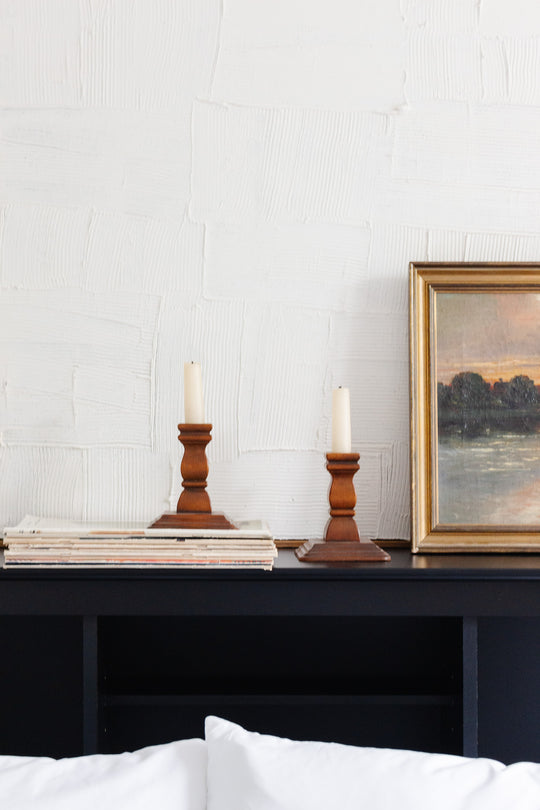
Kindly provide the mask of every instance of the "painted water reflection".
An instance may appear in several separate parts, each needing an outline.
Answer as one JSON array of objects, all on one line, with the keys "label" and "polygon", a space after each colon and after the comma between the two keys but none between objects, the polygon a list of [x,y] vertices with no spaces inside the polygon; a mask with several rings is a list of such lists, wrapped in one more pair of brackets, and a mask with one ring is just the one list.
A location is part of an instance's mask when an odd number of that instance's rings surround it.
[{"label": "painted water reflection", "polygon": [[540,525],[540,434],[535,432],[524,435],[508,432],[499,431],[477,436],[439,436],[438,453],[439,522],[450,524],[497,524]]}]

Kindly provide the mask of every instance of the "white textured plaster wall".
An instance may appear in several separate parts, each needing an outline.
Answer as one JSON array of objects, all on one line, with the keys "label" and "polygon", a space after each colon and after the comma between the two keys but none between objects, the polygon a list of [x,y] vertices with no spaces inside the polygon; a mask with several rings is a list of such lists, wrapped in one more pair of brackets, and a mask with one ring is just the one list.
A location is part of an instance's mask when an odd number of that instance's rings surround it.
[{"label": "white textured plaster wall", "polygon": [[340,384],[351,387],[354,447],[361,453],[361,469],[356,478],[358,524],[365,537],[406,538],[409,533],[407,267],[409,260],[539,260],[540,254],[540,4],[535,0],[119,0],[0,0],[0,524],[14,523],[26,512],[87,519],[150,519],[175,504],[180,484],[176,423],[182,420],[182,366],[185,359],[202,360],[208,417],[214,424],[209,489],[214,507],[236,518],[266,518],[277,537],[320,537],[327,515],[324,452],[329,447],[331,389]]}]

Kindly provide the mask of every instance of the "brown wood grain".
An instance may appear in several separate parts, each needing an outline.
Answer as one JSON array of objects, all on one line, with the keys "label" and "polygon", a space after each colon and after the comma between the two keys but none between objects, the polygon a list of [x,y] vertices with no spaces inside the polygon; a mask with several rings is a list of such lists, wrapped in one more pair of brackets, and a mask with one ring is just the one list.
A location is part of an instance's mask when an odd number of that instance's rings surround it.
[{"label": "brown wood grain", "polygon": [[329,493],[330,517],[326,527],[324,541],[309,540],[296,549],[295,553],[298,560],[309,562],[378,562],[390,560],[390,555],[370,540],[360,540],[358,529],[354,519],[356,500],[356,495],[353,480],[354,476],[359,469],[359,453],[328,453],[326,466],[332,478]]}]

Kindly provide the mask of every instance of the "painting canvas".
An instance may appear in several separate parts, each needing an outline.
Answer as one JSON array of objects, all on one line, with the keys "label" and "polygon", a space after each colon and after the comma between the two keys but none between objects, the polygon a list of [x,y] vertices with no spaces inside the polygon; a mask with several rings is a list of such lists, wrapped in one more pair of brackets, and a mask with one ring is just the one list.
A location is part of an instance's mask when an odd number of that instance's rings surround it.
[{"label": "painting canvas", "polygon": [[445,524],[540,524],[540,295],[501,292],[441,293],[436,296],[436,354],[438,465],[438,521]]},{"label": "painting canvas", "polygon": [[413,550],[499,550],[540,551],[540,268],[535,265],[413,265],[411,269],[411,318],[413,478]]}]

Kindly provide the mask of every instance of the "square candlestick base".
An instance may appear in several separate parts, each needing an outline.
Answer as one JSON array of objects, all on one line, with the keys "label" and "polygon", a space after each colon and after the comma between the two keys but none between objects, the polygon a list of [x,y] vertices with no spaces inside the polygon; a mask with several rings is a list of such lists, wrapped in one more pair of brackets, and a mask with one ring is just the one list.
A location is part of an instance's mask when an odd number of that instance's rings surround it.
[{"label": "square candlestick base", "polygon": [[150,528],[159,528],[192,529],[196,530],[203,529],[220,530],[236,528],[226,517],[223,513],[183,512],[169,512],[164,514],[153,523],[151,524]]},{"label": "square candlestick base", "polygon": [[301,561],[328,563],[335,562],[385,562],[390,560],[390,555],[370,540],[346,541],[309,540],[295,550],[296,557]]}]

